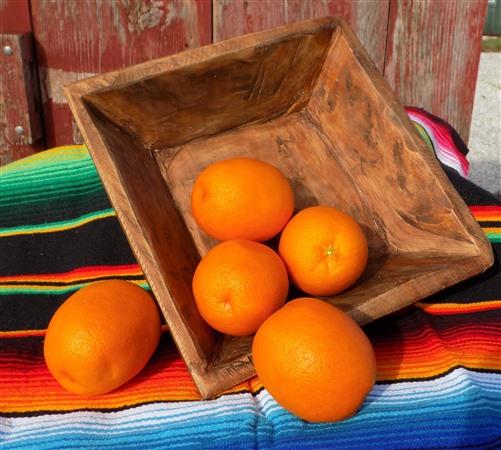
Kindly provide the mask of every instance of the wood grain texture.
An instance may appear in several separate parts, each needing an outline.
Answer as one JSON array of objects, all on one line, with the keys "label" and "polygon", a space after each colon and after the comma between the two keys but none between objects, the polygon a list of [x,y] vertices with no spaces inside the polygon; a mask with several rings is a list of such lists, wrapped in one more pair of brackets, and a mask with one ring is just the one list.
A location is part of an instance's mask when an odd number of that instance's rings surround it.
[{"label": "wood grain texture", "polygon": [[[323,18],[237,38],[78,82],[65,88],[69,101],[130,244],[148,279],[178,347],[203,397],[210,397],[253,375],[249,338],[232,338],[214,332],[199,316],[191,291],[191,280],[197,261],[214,243],[196,225],[190,211],[191,186],[198,173],[211,162],[239,155],[266,160],[282,170],[294,187],[297,209],[316,204],[332,205],[352,215],[362,226],[369,242],[369,263],[360,280],[349,291],[324,300],[340,306],[362,325],[487,269],[494,259],[486,237],[424,143],[373,62],[351,30],[341,19]],[[142,107],[152,99],[162,99],[151,118],[159,128],[178,113],[183,119],[167,132],[149,127]],[[202,93],[204,107],[195,110],[189,106],[198,99],[193,93]],[[301,92],[296,103],[290,105],[290,90]],[[182,77],[186,81],[178,92],[173,87]],[[289,60],[290,47],[298,49]]]},{"label": "wood grain texture", "polygon": [[[30,73],[26,73],[20,64],[24,57],[28,64],[33,64],[34,51],[32,41],[28,34],[31,33],[30,13],[28,0],[0,0],[0,39],[3,45],[9,44],[12,38],[17,52],[13,54],[14,58],[7,59],[2,52],[0,56],[0,62],[3,66],[0,70],[0,166],[7,163],[32,154],[44,148],[43,139],[20,139],[17,135],[12,136],[12,132],[15,126],[14,122],[18,122],[22,118],[26,122],[30,136],[38,135],[40,130],[36,122],[39,122],[40,118],[33,115],[34,111],[33,107],[40,98],[38,87],[30,83],[26,86],[27,77],[33,77],[35,67],[30,67]],[[20,35],[24,35],[22,42],[18,40]],[[22,142],[31,142],[27,144]]]},{"label": "wood grain texture", "polygon": [[118,69],[209,43],[211,39],[211,19],[210,0],[130,0],[120,1],[74,0],[57,1],[51,0],[32,0],[31,5],[34,32],[37,38],[37,52],[39,61],[47,135],[46,139],[49,146],[69,144],[79,139],[70,113],[63,96],[57,94],[65,83],[69,83],[93,74]]},{"label": "wood grain texture", "polygon": [[[0,54],[0,63],[2,67],[0,78],[0,165],[10,162],[20,149],[30,146],[38,141],[42,135],[38,89],[37,74],[33,52],[33,43],[31,33],[23,33],[21,34],[0,34],[0,49],[7,45],[13,50],[11,55]],[[14,129],[19,126],[25,131],[21,134],[17,134]]]},{"label": "wood grain texture", "polygon": [[388,17],[389,0],[250,0],[213,0],[213,38],[214,42],[245,34],[264,30],[290,23],[303,20],[336,15],[344,18],[355,31],[379,69],[383,71]]},{"label": "wood grain texture", "polygon": [[451,123],[467,143],[468,139],[480,54],[481,39],[486,12],[487,0],[452,1],[448,0],[391,0],[388,28],[388,39],[385,66],[385,78],[394,89],[399,99],[405,104],[424,108]]},{"label": "wood grain texture", "polygon": [[143,84],[132,84],[86,96],[85,100],[97,108],[118,126],[139,137],[147,148],[154,149],[177,146],[189,140],[211,135],[250,122],[269,120],[284,113],[301,107],[310,95],[313,81],[321,66],[330,40],[331,30],[327,29],[322,32],[309,36],[292,37],[286,40],[271,44],[259,51],[251,47],[222,58],[181,68],[156,77]]}]

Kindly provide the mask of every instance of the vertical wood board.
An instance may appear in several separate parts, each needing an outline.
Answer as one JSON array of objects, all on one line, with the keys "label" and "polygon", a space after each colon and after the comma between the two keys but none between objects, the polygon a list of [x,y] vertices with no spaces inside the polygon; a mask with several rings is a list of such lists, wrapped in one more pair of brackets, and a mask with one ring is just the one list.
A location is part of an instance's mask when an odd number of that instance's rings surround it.
[{"label": "vertical wood board", "polygon": [[76,0],[55,1],[43,0],[32,0],[31,6],[34,32],[37,38],[37,49],[48,145],[52,146],[72,143],[81,139],[62,92],[63,85],[94,74],[118,69],[178,52],[185,49],[207,44],[211,42],[211,0],[130,0],[124,1]]},{"label": "vertical wood board", "polygon": [[252,0],[213,0],[213,37],[215,42],[244,34],[263,30],[302,20],[333,15],[341,16],[348,22],[364,45],[377,67],[382,71],[384,66],[384,56],[386,40],[389,0]]},{"label": "vertical wood board", "polygon": [[[0,47],[10,46],[12,54],[7,56],[2,50],[0,60],[2,67],[2,74],[0,78],[0,87],[2,102],[1,108],[5,121],[0,125],[5,126],[5,137],[8,142],[16,145],[31,144],[41,138],[41,125],[38,113],[37,92],[36,68],[34,63],[33,46],[31,33],[23,33],[19,34],[0,34]],[[15,132],[16,126],[22,127],[24,131],[21,135]]]},{"label": "vertical wood board", "polygon": [[29,0],[0,0],[0,33],[18,34],[31,31],[30,17],[29,4]]},{"label": "vertical wood board", "polygon": [[385,77],[395,91],[398,97],[404,104],[421,107],[451,123],[467,143],[469,134],[480,54],[481,39],[487,4],[487,0],[452,1],[448,0],[420,1],[414,0],[391,0],[390,5],[385,70]]},{"label": "vertical wood board", "polygon": [[[16,126],[28,122],[31,128],[31,121],[35,121],[34,110],[29,111],[29,95],[33,96],[31,106],[36,97],[40,97],[35,85],[34,91],[31,83],[24,92],[22,87],[25,83],[26,77],[23,77],[23,70],[21,66],[21,56],[33,58],[33,49],[28,34],[23,39],[23,45],[14,35],[19,36],[24,33],[31,33],[29,0],[0,0],[0,39],[3,43],[0,47],[1,52],[4,45],[10,45],[16,47],[12,56],[8,57],[2,53],[0,55],[0,166],[34,153],[44,148],[43,139],[34,140],[30,139],[35,135],[40,136],[41,131],[34,122],[35,133],[26,139],[11,134]],[[18,121],[20,117],[29,118],[22,123]],[[32,58],[32,63],[36,62]]]}]

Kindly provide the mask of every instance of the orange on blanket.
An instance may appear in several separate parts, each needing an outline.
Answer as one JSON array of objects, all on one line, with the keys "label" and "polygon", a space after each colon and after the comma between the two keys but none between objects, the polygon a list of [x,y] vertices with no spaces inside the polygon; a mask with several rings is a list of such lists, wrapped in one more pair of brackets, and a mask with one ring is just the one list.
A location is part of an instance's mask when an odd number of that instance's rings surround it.
[{"label": "orange on blanket", "polygon": [[47,331],[44,346],[44,354],[47,365],[54,378],[67,390],[80,395],[95,395],[107,393],[123,384],[140,372],[156,349],[161,333],[159,312],[153,298],[143,289],[132,283],[121,280],[108,280],[89,284],[75,293],[62,304],[51,319]]},{"label": "orange on blanket", "polygon": [[300,417],[311,422],[321,422],[342,420],[355,414],[374,385],[376,374],[376,359],[370,342],[358,325],[346,314],[337,308],[321,300],[313,298],[300,298],[290,302],[267,319],[256,333],[252,349],[253,361],[258,375],[264,386],[280,405]]}]

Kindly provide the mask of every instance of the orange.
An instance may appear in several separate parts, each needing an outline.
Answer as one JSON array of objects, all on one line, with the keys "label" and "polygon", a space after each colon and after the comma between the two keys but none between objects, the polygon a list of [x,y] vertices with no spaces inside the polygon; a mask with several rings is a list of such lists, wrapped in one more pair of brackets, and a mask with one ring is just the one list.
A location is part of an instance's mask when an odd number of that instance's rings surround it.
[{"label": "orange", "polygon": [[193,292],[197,306],[203,319],[216,330],[230,335],[241,336],[253,334],[265,319],[284,304],[288,291],[288,279],[285,267],[281,259],[274,251],[262,244],[247,240],[230,240],[217,245],[206,254],[197,267],[193,279]]},{"label": "orange", "polygon": [[56,311],[49,324],[45,338],[44,349],[45,360],[49,370],[56,380],[68,391],[82,395],[97,395],[109,392],[133,378],[145,365],[157,347],[161,331],[160,316],[155,302],[145,290],[132,283],[121,280],[110,280],[91,283],[70,296]]},{"label": "orange", "polygon": [[337,308],[321,300],[313,298],[301,298],[289,302],[281,309],[268,318],[259,329],[254,338],[252,349],[253,360],[256,371],[263,385],[279,404],[302,419],[313,422],[339,421],[350,417],[357,412],[375,383],[376,371],[376,359],[370,342],[359,326],[347,315]]},{"label": "orange", "polygon": [[331,207],[315,206],[303,210],[293,217],[284,229],[279,242],[279,253],[285,263],[292,282],[303,291],[311,295],[325,296],[337,294],[351,286],[361,275],[366,265],[368,257],[367,241],[361,228],[353,218],[342,212]]},{"label": "orange", "polygon": [[243,157],[220,161],[210,165],[199,174],[193,186],[191,202],[193,216],[201,229],[214,238],[221,241],[232,239],[248,239],[258,241],[268,240],[280,232],[292,215],[294,208],[294,196],[287,178],[275,167],[262,161]]}]

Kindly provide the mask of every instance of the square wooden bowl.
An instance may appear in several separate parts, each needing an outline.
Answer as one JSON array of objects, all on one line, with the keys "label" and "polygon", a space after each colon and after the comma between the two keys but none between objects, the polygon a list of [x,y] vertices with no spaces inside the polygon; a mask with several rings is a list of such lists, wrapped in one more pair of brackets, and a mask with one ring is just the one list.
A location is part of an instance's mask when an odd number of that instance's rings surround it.
[{"label": "square wooden bowl", "polygon": [[297,209],[318,204],[334,206],[354,216],[366,231],[370,250],[369,264],[359,283],[340,296],[324,299],[345,310],[362,325],[487,269],[493,262],[490,244],[441,169],[432,152],[424,144],[388,86],[349,27],[339,18],[322,18],[225,41],[74,83],[65,89],[69,103],[124,230],[170,328],[173,337],[204,399],[254,375],[250,352],[251,338],[235,338],[218,334],[201,319],[192,297],[191,280],[199,258],[216,243],[197,228],[190,211],[190,192],[195,177],[208,163],[235,156],[248,156],[268,161],[284,172],[295,189]]}]

